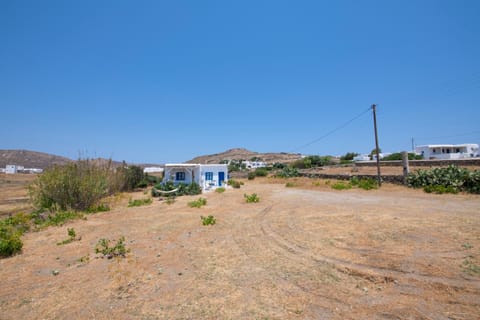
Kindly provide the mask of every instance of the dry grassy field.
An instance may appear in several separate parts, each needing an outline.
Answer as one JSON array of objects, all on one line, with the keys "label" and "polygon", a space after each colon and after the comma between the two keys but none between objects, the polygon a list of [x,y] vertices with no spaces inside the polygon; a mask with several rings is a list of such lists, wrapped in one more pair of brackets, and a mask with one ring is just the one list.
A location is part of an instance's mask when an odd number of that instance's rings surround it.
[{"label": "dry grassy field", "polygon": [[[110,212],[89,215],[86,220],[73,221],[63,226],[25,234],[23,254],[0,260],[0,319],[478,319],[480,314],[480,197],[476,195],[435,195],[388,184],[377,190],[368,191],[355,189],[334,191],[321,180],[290,179],[292,187],[285,187],[286,180],[264,179],[246,181],[242,189],[229,189],[223,194],[213,192],[202,195],[209,202],[202,208],[190,208],[187,203],[199,197],[180,197],[171,205],[156,200],[149,206],[127,208],[128,196],[121,198]],[[101,259],[93,250],[100,238],[117,239],[123,235],[130,251],[125,258]],[[81,240],[60,246],[56,244],[67,237],[67,228],[74,228]],[[202,226],[200,216],[214,215],[218,222],[212,226]],[[246,203],[243,194],[257,193],[261,199],[259,203]],[[135,198],[147,197],[141,192],[130,195]]]},{"label": "dry grassy field", "polygon": [[27,185],[35,179],[36,175],[34,174],[8,174],[0,173],[0,219],[13,214],[24,211],[29,211],[31,207],[28,202],[28,196]]}]

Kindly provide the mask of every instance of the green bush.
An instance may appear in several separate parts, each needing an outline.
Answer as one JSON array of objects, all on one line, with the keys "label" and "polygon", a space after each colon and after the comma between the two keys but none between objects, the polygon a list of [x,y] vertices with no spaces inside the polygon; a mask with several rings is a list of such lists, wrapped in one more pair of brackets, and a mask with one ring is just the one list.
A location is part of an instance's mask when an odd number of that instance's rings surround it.
[{"label": "green bush", "polygon": [[[168,182],[158,184],[153,187],[152,192],[152,196],[156,197],[161,196],[173,197],[187,195],[197,195],[202,193],[202,189],[198,184],[194,182],[190,184],[180,183],[175,185],[173,181],[166,181]],[[178,188],[176,192],[164,194],[156,190],[167,191],[171,191],[177,189]]]},{"label": "green bush", "polygon": [[223,187],[218,187],[220,188],[216,188],[215,191],[215,192],[220,193],[226,192],[224,191],[227,190]]},{"label": "green bush", "polygon": [[144,199],[136,199],[134,200],[130,199],[128,205],[128,207],[136,207],[146,205],[148,205],[152,203],[152,198],[146,198]]},{"label": "green bush", "polygon": [[132,191],[141,184],[143,185],[142,182],[145,178],[145,175],[142,168],[134,165],[128,166],[124,163],[122,166],[117,169],[118,173],[123,177],[123,183],[122,188],[121,186],[122,191]]},{"label": "green bush", "polygon": [[292,167],[300,169],[316,167],[318,167],[335,164],[335,162],[333,161],[331,156],[319,156],[316,155],[312,156],[308,156],[303,158],[296,161],[292,164]]},{"label": "green bush", "polygon": [[267,168],[257,168],[254,172],[257,177],[266,177],[268,174],[268,172]]},{"label": "green bush", "polygon": [[247,203],[256,203],[260,201],[260,199],[256,193],[254,193],[249,195],[245,194],[244,193],[244,197]]},{"label": "green bush", "polygon": [[145,188],[149,185],[148,180],[144,179],[142,180],[138,183],[136,187],[139,188]]},{"label": "green bush", "polygon": [[292,177],[296,177],[300,176],[300,174],[297,168],[291,167],[284,167],[281,171],[276,174],[276,177],[287,178]]},{"label": "green bush", "polygon": [[125,177],[123,174],[124,170],[116,170],[112,167],[111,162],[101,165],[96,162],[88,160],[79,160],[63,166],[58,166],[48,169],[35,180],[29,187],[29,192],[32,202],[36,208],[41,209],[43,208],[52,211],[85,210],[96,205],[100,200],[106,196],[122,190],[125,186]]},{"label": "green bush", "polygon": [[251,170],[248,174],[248,180],[254,180],[256,176],[256,173],[252,171]]},{"label": "green bush", "polygon": [[331,184],[331,188],[335,189],[336,190],[347,190],[352,188],[352,184],[347,182],[337,182],[333,184]]},{"label": "green bush", "polygon": [[233,179],[229,179],[227,184],[230,186],[232,186],[234,188],[239,189],[243,183],[243,182],[238,181]]},{"label": "green bush", "polygon": [[125,257],[126,253],[128,253],[130,250],[126,248],[125,243],[125,237],[122,236],[115,244],[114,246],[110,246],[110,240],[108,239],[103,238],[98,241],[95,247],[95,253],[97,254],[101,254],[109,259],[119,256]]},{"label": "green bush", "polygon": [[293,182],[288,182],[284,185],[287,187],[294,187],[297,185]]},{"label": "green bush", "polygon": [[[393,153],[389,155],[382,158],[381,161],[389,161],[398,160],[402,160],[402,153]],[[423,159],[423,157],[414,153],[408,153],[408,160],[419,160]]]},{"label": "green bush", "polygon": [[30,230],[30,228],[31,216],[24,213],[21,213],[14,215],[0,221],[0,226],[10,226],[14,228],[14,229],[22,234]]},{"label": "green bush", "polygon": [[[407,183],[410,187],[417,188],[422,188],[429,187],[424,191],[431,192],[448,192],[452,191],[456,192],[461,191],[465,191],[471,193],[480,193],[480,170],[469,171],[468,169],[456,167],[456,166],[451,165],[443,168],[437,168],[426,170],[418,170],[417,172],[409,174],[407,178]],[[444,188],[438,187],[443,186]]]},{"label": "green bush", "polygon": [[193,208],[194,207],[199,208],[207,204],[207,199],[203,198],[200,198],[194,201],[189,202],[188,205],[189,206]]},{"label": "green bush", "polygon": [[76,240],[80,240],[81,238],[82,237],[77,238],[76,236],[76,232],[75,232],[74,228],[67,228],[67,233],[69,237],[69,238],[62,241],[56,244],[58,245],[62,245],[70,243]]},{"label": "green bush", "polygon": [[272,168],[275,169],[285,169],[283,168],[287,167],[287,165],[283,163],[282,163],[277,162],[273,164]]},{"label": "green bush", "polygon": [[110,211],[110,207],[106,204],[100,204],[96,206],[93,206],[89,208],[84,212],[89,213],[105,212]]},{"label": "green bush", "polygon": [[0,224],[0,257],[6,257],[11,256],[22,251],[23,243],[21,240],[22,233],[13,226],[9,225]]},{"label": "green bush", "polygon": [[42,224],[46,226],[51,225],[60,226],[64,224],[66,222],[70,220],[79,219],[83,218],[84,216],[82,213],[73,211],[58,211],[56,212],[48,215],[48,217],[44,220]]},{"label": "green bush", "polygon": [[363,178],[359,179],[359,178],[355,176],[350,179],[350,181],[351,185],[366,190],[378,189],[378,184],[376,180],[369,178]]},{"label": "green bush", "polygon": [[216,220],[213,215],[209,215],[208,217],[201,216],[202,224],[205,226],[212,225],[216,224]]},{"label": "green bush", "polygon": [[449,193],[455,194],[459,192],[458,191],[455,187],[450,186],[436,185],[428,185],[423,188],[425,192],[430,193],[440,194]]},{"label": "green bush", "polygon": [[349,152],[344,155],[340,157],[341,163],[342,161],[345,162],[352,161],[354,158],[355,157],[359,155],[358,153],[353,152]]}]

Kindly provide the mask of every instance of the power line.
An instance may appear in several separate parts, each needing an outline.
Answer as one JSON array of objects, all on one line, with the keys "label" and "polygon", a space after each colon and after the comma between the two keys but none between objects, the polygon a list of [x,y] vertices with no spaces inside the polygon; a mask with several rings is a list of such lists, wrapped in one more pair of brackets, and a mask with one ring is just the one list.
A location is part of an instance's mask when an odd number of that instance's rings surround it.
[{"label": "power line", "polygon": [[295,148],[290,151],[292,153],[300,149],[302,149],[315,143],[316,143],[348,125],[362,116],[371,110],[371,106],[364,111],[346,122],[330,131],[320,137],[305,144],[301,146]]}]

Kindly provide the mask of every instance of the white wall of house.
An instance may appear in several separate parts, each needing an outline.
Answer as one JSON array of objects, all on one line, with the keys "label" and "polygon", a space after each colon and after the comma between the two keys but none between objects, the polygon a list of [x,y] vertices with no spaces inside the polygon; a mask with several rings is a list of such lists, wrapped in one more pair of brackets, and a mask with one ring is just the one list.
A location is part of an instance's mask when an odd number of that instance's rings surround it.
[{"label": "white wall of house", "polygon": [[437,159],[441,160],[456,159],[463,159],[468,158],[479,157],[479,148],[478,144],[459,144],[455,145],[449,144],[440,144],[438,145],[428,145],[418,146],[415,148],[415,152],[420,155],[424,156],[424,159]]},{"label": "white wall of house", "polygon": [[200,167],[200,185],[202,189],[207,190],[213,188],[215,188],[226,185],[228,178],[228,166],[225,164],[201,164]]},{"label": "white wall of house", "polygon": [[194,182],[200,185],[203,190],[207,190],[216,188],[226,184],[228,180],[228,166],[225,164],[166,164],[164,178],[163,182],[172,181],[176,184],[181,183],[189,184]]},{"label": "white wall of house", "polygon": [[5,172],[7,174],[16,174],[17,172],[17,166],[15,165],[6,165]]},{"label": "white wall of house", "polygon": [[171,181],[175,183],[181,183],[190,184],[193,182],[199,183],[199,165],[193,164],[165,164],[164,182]]}]

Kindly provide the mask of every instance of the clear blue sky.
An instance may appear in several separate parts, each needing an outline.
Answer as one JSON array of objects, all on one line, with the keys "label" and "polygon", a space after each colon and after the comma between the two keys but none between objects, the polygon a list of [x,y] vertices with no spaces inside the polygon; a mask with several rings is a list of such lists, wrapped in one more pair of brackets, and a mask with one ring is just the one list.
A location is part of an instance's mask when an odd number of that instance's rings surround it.
[{"label": "clear blue sky", "polygon": [[346,1],[48,1],[0,0],[0,149],[30,149],[76,158],[80,153],[92,157],[99,156],[139,163],[183,162],[198,155],[221,152],[229,148],[242,147],[261,152],[288,152],[294,150],[302,154],[339,155],[350,151],[369,152],[374,148],[372,114],[367,113],[333,134],[303,148],[298,148],[326,134],[368,109],[372,103],[377,103],[380,146],[384,152],[410,149],[412,136],[417,144],[480,142],[480,0]]}]

